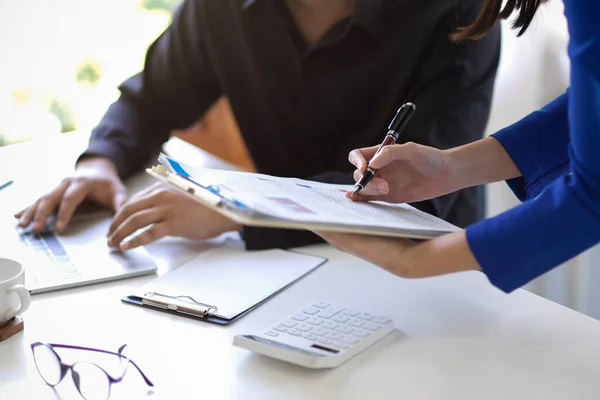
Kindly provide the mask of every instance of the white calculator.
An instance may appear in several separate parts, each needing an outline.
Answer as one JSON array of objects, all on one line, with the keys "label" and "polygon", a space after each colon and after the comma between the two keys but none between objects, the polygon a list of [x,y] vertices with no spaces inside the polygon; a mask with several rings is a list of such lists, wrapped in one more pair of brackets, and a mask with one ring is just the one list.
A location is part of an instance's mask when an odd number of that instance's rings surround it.
[{"label": "white calculator", "polygon": [[349,308],[323,300],[319,300],[311,303],[297,312],[292,314],[257,334],[241,335],[235,335],[233,343],[237,346],[245,348],[260,354],[309,368],[319,369],[336,367],[367,348],[394,330],[393,322],[390,318],[372,313],[364,310]]}]

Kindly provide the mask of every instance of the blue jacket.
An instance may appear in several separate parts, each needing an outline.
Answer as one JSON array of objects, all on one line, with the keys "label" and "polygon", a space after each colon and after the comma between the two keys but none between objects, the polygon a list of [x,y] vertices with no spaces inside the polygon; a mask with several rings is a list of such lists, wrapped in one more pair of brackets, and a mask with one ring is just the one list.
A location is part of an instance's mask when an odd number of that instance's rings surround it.
[{"label": "blue jacket", "polygon": [[600,0],[564,0],[570,36],[568,51],[571,62],[570,86],[568,91],[540,110],[493,135],[503,146],[522,173],[522,177],[506,182],[523,203],[500,215],[469,226],[466,231],[469,246],[491,283],[506,292],[512,291],[600,242]]}]

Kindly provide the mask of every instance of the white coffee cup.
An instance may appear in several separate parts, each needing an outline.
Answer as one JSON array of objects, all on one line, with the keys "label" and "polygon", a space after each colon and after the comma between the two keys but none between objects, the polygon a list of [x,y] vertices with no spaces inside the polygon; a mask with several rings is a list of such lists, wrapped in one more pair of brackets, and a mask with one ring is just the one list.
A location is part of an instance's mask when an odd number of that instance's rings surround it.
[{"label": "white coffee cup", "polygon": [[29,292],[24,285],[25,279],[25,272],[23,266],[16,261],[10,259],[0,258],[0,326],[4,325],[9,322],[12,318],[23,313],[29,308],[31,299]]}]

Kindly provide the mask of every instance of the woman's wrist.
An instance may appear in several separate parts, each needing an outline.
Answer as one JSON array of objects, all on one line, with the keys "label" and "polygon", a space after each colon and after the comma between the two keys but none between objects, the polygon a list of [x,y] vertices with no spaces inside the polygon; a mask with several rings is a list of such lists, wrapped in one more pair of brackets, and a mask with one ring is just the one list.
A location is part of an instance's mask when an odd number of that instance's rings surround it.
[{"label": "woman's wrist", "polygon": [[472,143],[450,149],[444,151],[445,162],[447,165],[449,181],[453,191],[469,187],[511,179],[522,175],[502,145],[494,137],[488,137]]}]

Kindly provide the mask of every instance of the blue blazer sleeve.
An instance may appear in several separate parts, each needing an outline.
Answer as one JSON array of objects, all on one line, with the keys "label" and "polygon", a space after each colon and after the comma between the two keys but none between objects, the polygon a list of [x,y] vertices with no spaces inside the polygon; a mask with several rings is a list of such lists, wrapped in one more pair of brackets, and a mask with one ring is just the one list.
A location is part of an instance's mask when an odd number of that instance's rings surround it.
[{"label": "blue blazer sleeve", "polygon": [[526,202],[502,214],[468,227],[466,232],[469,246],[489,280],[500,289],[510,292],[600,242],[600,3],[596,0],[565,0],[565,10],[570,32],[569,55],[571,62],[571,84],[569,92],[543,109],[497,135],[497,139],[503,144],[523,174],[523,179],[510,182],[514,190]]},{"label": "blue blazer sleeve", "polygon": [[557,178],[569,172],[569,161],[568,149],[569,141],[568,114],[568,93],[565,93],[542,109],[531,114],[520,121],[500,131],[492,136],[500,142],[520,171],[523,176],[506,182],[518,198],[523,201],[537,197],[545,187]]}]

